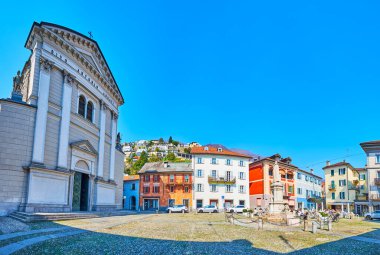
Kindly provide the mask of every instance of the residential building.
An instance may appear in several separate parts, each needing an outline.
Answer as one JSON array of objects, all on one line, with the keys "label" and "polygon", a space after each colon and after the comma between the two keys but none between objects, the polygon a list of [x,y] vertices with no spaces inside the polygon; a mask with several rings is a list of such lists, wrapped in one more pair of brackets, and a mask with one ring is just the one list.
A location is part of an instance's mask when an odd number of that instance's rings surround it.
[{"label": "residential building", "polygon": [[198,208],[207,205],[215,205],[220,209],[229,207],[233,205],[244,205],[249,208],[249,197],[248,166],[250,156],[234,152],[222,147],[205,146],[199,147],[194,146],[191,150],[192,158],[192,167],[194,171],[194,186],[193,199],[194,201],[193,208]]},{"label": "residential building", "polygon": [[281,178],[281,182],[283,183],[284,191],[284,202],[288,204],[291,209],[296,209],[296,198],[295,191],[296,187],[294,178],[298,168],[294,165],[291,164],[291,157],[281,158],[279,154],[272,155],[274,156],[259,159],[249,164],[249,192],[250,198],[251,208],[268,208],[270,202],[273,198],[273,191],[271,185],[273,182],[273,168],[275,161],[276,156],[282,159],[278,162],[280,170]]},{"label": "residential building", "polygon": [[367,169],[365,168],[356,168],[358,178],[353,183],[357,183],[356,190],[357,191],[356,196],[354,203],[355,207],[355,213],[360,215],[362,216],[369,211],[368,187],[367,178],[368,180],[367,173]]},{"label": "residential building", "polygon": [[376,210],[380,210],[380,140],[376,141],[363,142],[360,145],[366,154],[367,159],[367,163],[365,168],[367,172],[368,197],[368,209],[370,213]]},{"label": "residential building", "polygon": [[98,43],[94,40],[69,28],[46,22],[34,22],[24,45],[31,53],[21,72],[14,76],[12,98],[0,100],[0,188],[5,192],[0,192],[0,214],[7,214],[17,210],[31,213],[38,212],[62,212],[122,209],[124,154],[119,149],[120,138],[117,134],[118,109],[124,102],[121,93]]},{"label": "residential building", "polygon": [[124,175],[123,196],[123,208],[129,210],[139,210],[139,187],[140,179],[139,175]]},{"label": "residential building", "polygon": [[139,202],[141,210],[166,210],[168,206],[177,205],[185,205],[189,208],[192,208],[193,180],[191,164],[189,163],[154,162],[152,163],[146,163],[138,173],[140,176],[140,198]]},{"label": "residential building", "polygon": [[296,176],[295,180],[296,186],[296,197],[297,203],[296,205],[297,209],[309,209],[323,210],[322,189],[322,177],[315,175],[311,169],[311,172],[300,169],[296,169]]},{"label": "residential building", "polygon": [[327,208],[349,212],[354,211],[354,202],[356,198],[357,188],[359,175],[355,168],[349,163],[344,161],[336,163],[331,165],[327,160],[326,165],[323,169],[325,174],[325,184],[326,204]]}]

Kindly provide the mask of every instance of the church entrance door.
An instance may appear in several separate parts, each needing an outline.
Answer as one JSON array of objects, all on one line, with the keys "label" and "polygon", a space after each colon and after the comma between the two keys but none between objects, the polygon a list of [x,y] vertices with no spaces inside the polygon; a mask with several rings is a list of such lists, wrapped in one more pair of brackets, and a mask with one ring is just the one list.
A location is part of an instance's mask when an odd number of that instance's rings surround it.
[{"label": "church entrance door", "polygon": [[88,197],[89,179],[89,175],[78,172],[75,172],[74,177],[73,193],[72,210],[75,211],[87,211],[88,209]]}]

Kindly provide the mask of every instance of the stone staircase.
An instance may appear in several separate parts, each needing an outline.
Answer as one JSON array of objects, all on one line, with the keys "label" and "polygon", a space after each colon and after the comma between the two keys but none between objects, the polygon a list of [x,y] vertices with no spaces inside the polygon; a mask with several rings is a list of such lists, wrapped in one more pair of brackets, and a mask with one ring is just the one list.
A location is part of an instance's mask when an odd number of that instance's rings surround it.
[{"label": "stone staircase", "polygon": [[17,211],[10,214],[9,217],[18,220],[22,222],[30,222],[45,221],[68,220],[79,219],[94,218],[103,217],[116,216],[120,216],[132,214],[131,212],[120,210],[122,211],[104,212],[83,212],[61,213],[31,213],[19,212]]}]

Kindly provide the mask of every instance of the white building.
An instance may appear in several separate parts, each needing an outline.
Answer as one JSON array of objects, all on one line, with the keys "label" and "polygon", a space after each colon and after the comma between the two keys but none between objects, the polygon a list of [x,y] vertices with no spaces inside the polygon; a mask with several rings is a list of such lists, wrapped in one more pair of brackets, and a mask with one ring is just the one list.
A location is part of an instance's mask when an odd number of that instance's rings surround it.
[{"label": "white building", "polygon": [[192,166],[194,173],[193,205],[194,209],[207,205],[216,205],[220,209],[232,206],[233,205],[244,205],[249,208],[249,162],[250,156],[245,155],[228,150],[224,148],[220,148],[209,146],[205,146],[203,147],[193,147],[191,153],[193,157],[192,160]]},{"label": "white building", "polygon": [[297,208],[301,210],[305,208],[310,209],[318,209],[323,210],[322,189],[322,177],[315,175],[312,171],[308,172],[308,171],[297,169],[296,174],[295,183],[296,181],[296,189]]}]

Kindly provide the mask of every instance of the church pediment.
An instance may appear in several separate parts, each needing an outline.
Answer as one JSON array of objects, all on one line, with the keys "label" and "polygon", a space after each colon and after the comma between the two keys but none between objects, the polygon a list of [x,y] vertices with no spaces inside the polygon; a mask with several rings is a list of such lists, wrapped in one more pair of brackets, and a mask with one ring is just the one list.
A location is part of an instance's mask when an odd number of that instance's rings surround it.
[{"label": "church pediment", "polygon": [[74,142],[70,144],[71,147],[82,151],[85,152],[96,155],[98,154],[94,147],[91,144],[88,140],[81,140],[83,141]]}]

